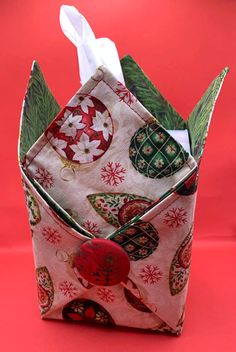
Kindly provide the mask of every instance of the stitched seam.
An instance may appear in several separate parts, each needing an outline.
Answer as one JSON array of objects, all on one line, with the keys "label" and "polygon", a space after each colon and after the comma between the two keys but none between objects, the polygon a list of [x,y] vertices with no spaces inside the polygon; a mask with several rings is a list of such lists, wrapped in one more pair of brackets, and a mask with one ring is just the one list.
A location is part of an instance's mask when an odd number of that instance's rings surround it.
[{"label": "stitched seam", "polygon": [[[161,210],[156,213],[155,214],[150,220],[150,221],[155,217],[158,215],[159,215],[163,212],[171,205],[175,203],[181,196],[179,195],[177,196],[176,197],[176,198],[167,205]],[[170,194],[170,196],[174,196],[173,195],[175,191],[174,192]],[[158,206],[161,204],[159,203],[157,206]],[[166,198],[165,200],[167,200]],[[152,210],[154,210],[153,208]],[[145,216],[144,214],[143,216]]]}]

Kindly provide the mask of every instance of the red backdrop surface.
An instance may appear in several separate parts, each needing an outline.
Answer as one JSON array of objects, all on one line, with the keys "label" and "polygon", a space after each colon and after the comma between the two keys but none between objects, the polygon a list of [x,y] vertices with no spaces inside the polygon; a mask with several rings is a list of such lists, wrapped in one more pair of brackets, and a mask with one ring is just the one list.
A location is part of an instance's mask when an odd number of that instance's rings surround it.
[{"label": "red backdrop surface", "polygon": [[109,37],[116,43],[120,56],[131,54],[154,83],[183,117],[187,117],[213,78],[227,65],[230,69],[215,109],[201,168],[195,227],[195,240],[186,321],[183,335],[178,339],[163,336],[123,330],[115,331],[91,327],[41,321],[37,309],[30,234],[17,161],[17,140],[21,107],[33,58],[38,60],[52,92],[62,107],[79,87],[79,80],[76,49],[61,32],[58,18],[61,1],[8,0],[0,2],[1,36],[0,74],[1,108],[2,121],[0,130],[1,196],[0,210],[1,222],[0,244],[1,302],[2,307],[0,322],[2,339],[1,344],[6,343],[5,350],[14,351],[23,348],[35,351],[93,350],[102,351],[118,350],[141,351],[157,348],[161,351],[203,351],[236,351],[236,340],[234,332],[236,307],[235,300],[236,288],[233,282],[236,250],[235,182],[236,164],[235,142],[236,130],[235,113],[236,91],[236,0],[122,0],[115,2],[109,0],[79,1],[69,1],[85,15],[98,37]]}]

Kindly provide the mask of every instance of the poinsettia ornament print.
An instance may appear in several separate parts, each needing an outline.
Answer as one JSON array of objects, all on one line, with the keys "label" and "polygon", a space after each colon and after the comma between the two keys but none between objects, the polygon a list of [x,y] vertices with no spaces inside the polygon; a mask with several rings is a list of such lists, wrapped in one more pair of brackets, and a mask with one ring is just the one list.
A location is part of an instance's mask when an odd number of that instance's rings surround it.
[{"label": "poinsettia ornament print", "polygon": [[[67,104],[52,122],[41,137],[38,144],[33,145],[26,156],[26,162],[27,174],[35,179],[54,200],[64,209],[72,209],[77,215],[75,219],[86,232],[92,231],[91,235],[97,235],[105,237],[134,217],[145,211],[153,203],[162,197],[174,184],[195,167],[194,161],[172,137],[154,121],[152,117],[131,94],[126,88],[122,90],[122,86],[103,66],[96,73]],[[169,156],[168,166],[173,172],[167,175],[163,168],[163,180],[161,184],[156,177],[146,177],[137,166],[132,156],[132,148],[135,150],[136,137],[140,142],[145,155],[152,152],[159,161],[158,153],[163,156],[166,152]],[[92,194],[103,193],[105,199],[107,195],[116,194],[119,199],[116,205],[106,207],[100,202],[98,208],[93,200]],[[151,141],[154,135],[165,139],[165,153],[161,146],[159,151],[150,145]],[[128,196],[130,202],[121,206],[119,194],[136,194],[138,199],[132,199]],[[96,229],[91,231],[87,221],[96,224]],[[78,198],[84,206],[78,208]],[[127,116],[133,122],[127,125]],[[184,158],[183,162],[179,163],[179,158]],[[141,141],[144,136],[146,141]],[[141,152],[137,148],[137,153]],[[135,146],[131,147],[132,142]]]},{"label": "poinsettia ornament print", "polygon": [[64,110],[60,113],[56,119],[46,132],[49,142],[60,156],[74,163],[85,164],[93,162],[102,156],[106,151],[111,143],[113,132],[113,123],[109,112],[103,103],[94,97],[88,96],[75,96],[69,103]]}]

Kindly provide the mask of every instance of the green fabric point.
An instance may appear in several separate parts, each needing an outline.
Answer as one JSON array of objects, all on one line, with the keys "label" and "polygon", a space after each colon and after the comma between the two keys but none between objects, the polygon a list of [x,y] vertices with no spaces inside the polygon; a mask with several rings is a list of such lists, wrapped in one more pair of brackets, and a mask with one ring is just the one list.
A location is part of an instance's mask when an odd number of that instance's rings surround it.
[{"label": "green fabric point", "polygon": [[225,77],[229,70],[227,66],[216,78],[211,84],[188,118],[187,125],[189,132],[191,143],[191,148],[192,154],[197,162],[199,163],[203,153],[206,140],[211,117],[213,112],[214,106],[218,96],[223,83]]},{"label": "green fabric point", "polygon": [[166,130],[175,130],[188,129],[190,138],[191,152],[196,161],[199,163],[204,150],[208,130],[214,106],[218,96],[225,77],[229,70],[227,66],[216,79],[211,84],[208,89],[190,115],[188,120],[186,123],[182,118],[161,94],[156,88],[130,55],[128,55],[121,59],[121,64],[125,81],[127,87],[137,98],[144,106],[157,120]]},{"label": "green fabric point", "polygon": [[20,161],[22,161],[24,157],[31,147],[38,139],[41,136],[60,110],[60,107],[48,88],[40,69],[38,63],[34,60],[32,68],[29,82],[23,106],[20,137],[19,152]]},{"label": "green fabric point", "polygon": [[186,124],[184,120],[161,94],[142,70],[133,59],[131,56],[127,55],[121,59],[121,64],[122,68],[126,86],[137,98],[142,104],[158,121],[165,129],[171,130],[182,129],[186,129]]}]

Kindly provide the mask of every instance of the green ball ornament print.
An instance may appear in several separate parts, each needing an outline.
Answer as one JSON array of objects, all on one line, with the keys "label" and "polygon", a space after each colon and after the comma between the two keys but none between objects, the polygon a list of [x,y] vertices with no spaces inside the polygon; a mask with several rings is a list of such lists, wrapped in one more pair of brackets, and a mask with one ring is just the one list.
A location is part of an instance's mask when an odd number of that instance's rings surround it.
[{"label": "green ball ornament print", "polygon": [[110,239],[120,245],[128,255],[130,260],[135,261],[144,259],[148,257],[155,251],[159,244],[159,237],[157,231],[151,223],[143,221],[138,221],[137,223],[131,226],[123,232],[118,234],[113,235]]},{"label": "green ball ornament print", "polygon": [[183,167],[187,160],[189,155],[175,139],[170,136],[167,131],[156,123],[152,123],[146,125],[138,130],[134,135],[131,140],[129,151],[129,156],[133,166],[137,171],[145,176],[153,179],[167,177],[173,175]]}]

